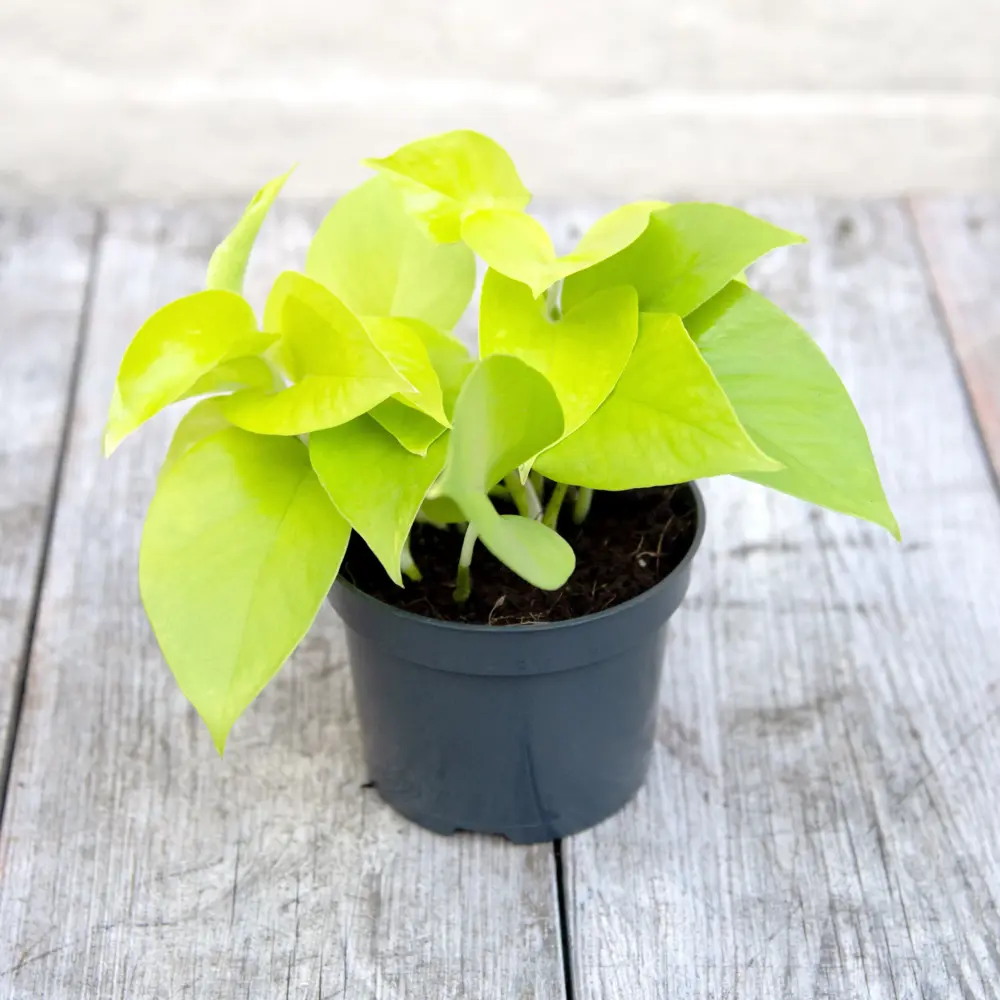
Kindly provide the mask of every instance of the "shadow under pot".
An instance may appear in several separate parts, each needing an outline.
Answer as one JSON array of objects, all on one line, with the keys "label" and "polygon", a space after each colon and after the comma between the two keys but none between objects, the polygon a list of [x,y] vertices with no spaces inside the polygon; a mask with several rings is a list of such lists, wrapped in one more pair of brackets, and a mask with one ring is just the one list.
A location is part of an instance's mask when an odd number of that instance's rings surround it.
[{"label": "shadow under pot", "polygon": [[495,626],[454,623],[417,615],[385,604],[338,578],[329,599],[344,621],[368,774],[382,798],[402,815],[428,829],[443,834],[464,831],[498,834],[523,845],[565,837],[597,824],[623,807],[643,785],[652,755],[667,621],[683,600],[689,584],[691,561],[704,533],[705,509],[698,487],[689,483],[697,519],[689,547],[679,564],[658,583],[636,597],[598,613],[556,623]]}]

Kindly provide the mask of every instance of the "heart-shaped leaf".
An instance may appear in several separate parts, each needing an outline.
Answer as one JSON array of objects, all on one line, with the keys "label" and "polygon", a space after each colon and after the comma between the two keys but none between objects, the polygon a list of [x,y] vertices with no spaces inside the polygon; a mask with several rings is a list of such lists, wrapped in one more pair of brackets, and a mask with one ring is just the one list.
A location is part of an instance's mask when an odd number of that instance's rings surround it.
[{"label": "heart-shaped leaf", "polygon": [[366,329],[376,346],[413,388],[395,396],[403,403],[429,416],[444,426],[449,422],[444,410],[441,385],[430,358],[419,328],[427,325],[418,320],[386,317],[368,317],[363,320]]},{"label": "heart-shaped leaf", "polygon": [[623,250],[598,264],[567,278],[562,291],[563,308],[568,309],[603,288],[631,283],[638,292],[640,309],[686,316],[720,290],[735,276],[760,256],[780,246],[803,242],[803,238],[734,208],[716,204],[680,203],[652,212],[648,226],[640,237]]},{"label": "heart-shaped leaf", "polygon": [[453,498],[493,554],[529,582],[543,589],[556,589],[568,579],[576,562],[571,547],[556,532],[538,522],[528,522],[535,526],[527,529],[523,524],[529,519],[499,516],[485,493],[503,477],[559,438],[563,429],[562,413],[555,393],[544,376],[517,358],[495,354],[478,362],[466,381],[456,403],[445,469],[434,493]]},{"label": "heart-shaped leaf", "polygon": [[408,451],[415,455],[426,456],[429,446],[445,432],[446,427],[436,420],[402,402],[399,397],[393,396],[378,404],[369,411],[369,415],[385,430],[389,433]]},{"label": "heart-shaped leaf", "polygon": [[181,397],[182,399],[205,395],[235,391],[243,388],[277,389],[282,386],[281,380],[277,378],[275,372],[263,357],[241,357],[220,363],[203,376]]},{"label": "heart-shaped leaf", "polygon": [[206,287],[210,289],[220,289],[242,294],[244,278],[250,254],[262,224],[270,209],[294,168],[268,182],[254,196],[235,227],[212,254],[207,271]]},{"label": "heart-shaped leaf", "polygon": [[611,392],[629,360],[638,332],[638,312],[636,292],[630,286],[604,290],[569,311],[557,322],[550,321],[541,302],[533,298],[527,286],[490,269],[485,276],[480,303],[480,354],[484,357],[496,354],[514,355],[543,374],[555,391],[563,413],[565,437],[571,434],[591,416]]},{"label": "heart-shaped leaf", "polygon": [[370,417],[364,415],[348,423],[309,435],[309,451],[313,467],[335,506],[368,545],[394,581],[402,587],[400,556],[411,527],[427,491],[442,470],[447,450],[447,437],[440,437],[429,448],[425,458],[412,454]]},{"label": "heart-shaped leaf", "polygon": [[146,610],[161,648],[181,688],[203,718],[221,754],[233,723],[274,675],[307,631],[337,574],[351,529],[335,508],[311,468],[306,447],[296,438],[261,437],[231,427],[210,436],[181,456],[160,479],[146,520],[140,555],[140,588]]},{"label": "heart-shaped leaf", "polygon": [[650,212],[664,207],[666,203],[651,201],[624,205],[603,217],[589,229],[572,252],[562,257],[557,257],[549,235],[541,223],[524,213],[505,209],[481,210],[467,216],[462,223],[462,239],[496,271],[528,286],[535,298],[559,280],[609,258],[631,244],[643,233],[649,222]]},{"label": "heart-shaped leaf", "polygon": [[644,313],[640,315],[638,340],[628,364],[607,400],[581,428],[538,457],[534,466],[544,475],[558,481],[596,489],[619,490],[676,483],[731,472],[780,468],[780,464],[761,452],[742,427],[731,404],[676,315]]},{"label": "heart-shaped leaf", "polygon": [[410,317],[448,331],[457,323],[468,304],[476,284],[475,255],[464,244],[442,245],[431,241],[405,209],[401,193],[389,180],[381,176],[371,179],[339,199],[319,227],[310,246],[306,263],[306,274],[325,285],[358,315],[380,317]]},{"label": "heart-shaped leaf", "polygon": [[104,453],[109,456],[125,437],[162,409],[181,398],[204,376],[221,363],[238,357],[260,354],[276,341],[274,336],[259,334],[252,308],[238,295],[229,291],[207,290],[175,300],[154,313],[137,332],[125,352],[118,374],[104,439]]},{"label": "heart-shaped leaf", "polygon": [[740,472],[742,477],[817,504],[874,522],[899,537],[899,529],[884,493],[865,429],[841,380],[809,335],[769,300],[738,283],[732,283],[687,319],[686,324],[696,344],[728,396],[747,431],[762,449],[785,466],[777,471]]},{"label": "heart-shaped leaf", "polygon": [[464,215],[485,208],[507,208],[519,211],[529,203],[530,193],[525,189],[509,156],[497,143],[482,134],[468,130],[458,130],[427,138],[404,146],[388,157],[365,159],[364,164],[378,170],[392,182],[402,194],[406,209],[435,241],[449,243],[461,239],[461,222]]},{"label": "heart-shaped leaf", "polygon": [[414,388],[392,365],[374,343],[361,321],[324,286],[296,272],[284,272],[276,281],[265,308],[265,325],[280,332],[281,338],[276,348],[282,367],[294,384],[273,393],[257,389],[241,390],[223,401],[223,412],[233,425],[261,434],[297,435],[342,424],[365,412],[396,392],[413,392]]},{"label": "heart-shaped leaf", "polygon": [[182,457],[196,445],[213,434],[232,426],[223,413],[220,398],[214,397],[199,401],[187,412],[177,425],[159,472],[161,477]]}]

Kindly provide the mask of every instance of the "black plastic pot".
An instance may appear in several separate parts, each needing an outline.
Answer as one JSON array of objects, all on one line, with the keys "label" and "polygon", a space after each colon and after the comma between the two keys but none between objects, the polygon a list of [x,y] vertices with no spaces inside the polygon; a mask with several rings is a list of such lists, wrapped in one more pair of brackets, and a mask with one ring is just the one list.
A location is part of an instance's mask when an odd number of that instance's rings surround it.
[{"label": "black plastic pot", "polygon": [[517,843],[533,843],[567,836],[596,824],[624,806],[643,784],[652,752],[667,620],[680,604],[688,587],[691,561],[704,533],[705,513],[700,491],[691,483],[697,510],[697,531],[683,560],[664,580],[636,598],[597,614],[559,623],[492,627],[443,622],[395,609],[338,580],[329,599],[344,620],[369,777],[384,800],[409,819],[437,833],[471,831],[500,834]]}]

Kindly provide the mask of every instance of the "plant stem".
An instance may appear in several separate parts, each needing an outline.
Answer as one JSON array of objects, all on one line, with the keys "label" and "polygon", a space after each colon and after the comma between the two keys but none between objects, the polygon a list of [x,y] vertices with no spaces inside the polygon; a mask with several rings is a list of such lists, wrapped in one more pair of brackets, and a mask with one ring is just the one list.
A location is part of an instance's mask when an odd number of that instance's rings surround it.
[{"label": "plant stem", "polygon": [[401,570],[404,576],[415,582],[420,582],[422,579],[422,574],[413,559],[410,549],[409,537],[406,538],[401,553]]},{"label": "plant stem", "polygon": [[549,528],[556,529],[557,527],[560,510],[566,495],[568,488],[567,483],[556,482],[551,495],[547,503],[542,521]]},{"label": "plant stem", "polygon": [[542,504],[536,491],[533,483],[529,477],[524,486],[528,502],[528,516],[533,519],[539,519],[542,515]]},{"label": "plant stem", "polygon": [[577,491],[574,503],[573,514],[574,523],[578,525],[582,524],[586,519],[590,510],[594,492],[593,489],[580,487]]},{"label": "plant stem", "polygon": [[453,598],[456,603],[463,603],[468,599],[471,593],[471,576],[470,569],[473,552],[478,536],[478,532],[470,522],[466,530],[457,570],[456,583],[453,593]]},{"label": "plant stem", "polygon": [[546,313],[550,321],[557,322],[561,317],[561,312],[560,299],[562,287],[562,280],[560,279],[548,288],[546,295]]},{"label": "plant stem", "polygon": [[516,507],[519,514],[526,517],[529,516],[529,502],[526,488],[520,481],[517,471],[515,471],[507,474],[504,478],[504,482]]}]

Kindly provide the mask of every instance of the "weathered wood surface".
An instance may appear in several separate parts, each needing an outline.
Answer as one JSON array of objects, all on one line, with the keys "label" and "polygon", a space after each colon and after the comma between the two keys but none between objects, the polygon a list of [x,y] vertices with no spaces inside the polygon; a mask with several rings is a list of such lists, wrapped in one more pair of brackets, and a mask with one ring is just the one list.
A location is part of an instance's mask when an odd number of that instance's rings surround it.
[{"label": "weathered wood surface", "polygon": [[81,209],[57,210],[13,210],[0,212],[0,796],[2,800],[8,754],[34,613],[49,524],[92,253],[96,214]]},{"label": "weathered wood surface", "polygon": [[[578,1000],[666,998],[996,1000],[1000,987],[1000,510],[931,297],[907,209],[898,203],[820,206],[785,201],[752,205],[776,221],[811,236],[811,247],[774,255],[757,271],[757,284],[807,324],[833,359],[864,415],[905,537],[900,546],[877,529],[732,480],[708,483],[709,528],[689,598],[673,624],[660,712],[659,744],[647,789],[617,818],[564,844],[573,980]],[[982,303],[986,296],[965,286],[960,299]]]},{"label": "weathered wood surface", "polygon": [[1000,477],[1000,202],[995,198],[971,198],[967,199],[916,199],[913,204],[919,236],[927,258],[954,347],[992,464]]},{"label": "weathered wood surface", "polygon": [[[564,996],[553,852],[548,845],[527,849],[479,837],[441,838],[422,832],[380,804],[365,783],[340,625],[328,609],[299,653],[236,728],[224,761],[218,760],[203,727],[178,693],[142,615],[135,577],[140,526],[169,430],[162,421],[146,429],[105,464],[98,446],[117,359],[128,337],[149,310],[200,284],[208,254],[236,209],[225,211],[115,211],[101,246],[93,311],[0,841],[0,996],[4,1000],[111,1000],[336,998],[505,998],[555,1000]],[[266,229],[254,271],[257,302],[263,274],[301,261],[309,227],[294,211]]]}]

